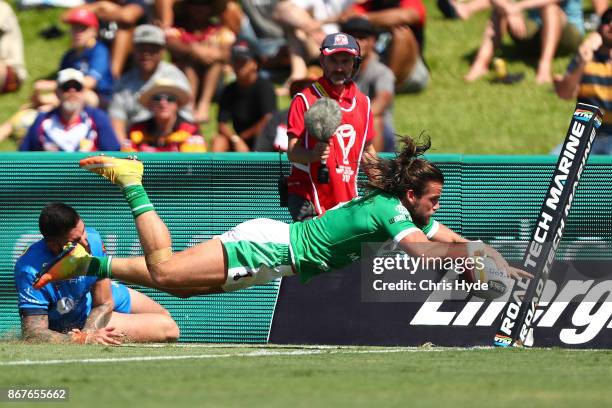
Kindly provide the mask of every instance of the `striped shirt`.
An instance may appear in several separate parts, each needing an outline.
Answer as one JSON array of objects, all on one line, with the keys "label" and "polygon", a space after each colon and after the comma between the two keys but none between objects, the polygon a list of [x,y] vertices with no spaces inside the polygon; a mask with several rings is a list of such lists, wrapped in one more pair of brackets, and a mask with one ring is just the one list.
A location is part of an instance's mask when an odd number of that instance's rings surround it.
[{"label": "striped shirt", "polygon": [[[603,135],[612,136],[612,60],[608,51],[606,53],[596,52],[592,61],[587,62],[579,85],[578,96],[578,102],[586,103],[600,107],[604,114],[602,126],[599,131],[599,135]],[[578,65],[578,56],[573,58],[568,67],[568,73],[574,72]]]}]

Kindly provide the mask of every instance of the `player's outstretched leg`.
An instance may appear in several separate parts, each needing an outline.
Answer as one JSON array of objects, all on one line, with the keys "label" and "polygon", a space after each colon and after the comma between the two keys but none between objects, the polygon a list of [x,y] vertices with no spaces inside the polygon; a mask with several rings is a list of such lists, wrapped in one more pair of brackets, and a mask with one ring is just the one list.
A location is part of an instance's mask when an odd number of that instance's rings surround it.
[{"label": "player's outstretched leg", "polygon": [[[216,287],[222,285],[225,281],[225,274],[224,253],[220,241],[215,240],[173,255],[171,236],[165,224],[158,216],[149,200],[142,184],[143,164],[139,161],[132,159],[119,159],[107,156],[96,156],[81,160],[80,166],[104,177],[120,187],[133,213],[148,272],[155,286],[168,288],[177,287],[181,288],[190,287]],[[111,265],[112,272],[116,272],[129,281],[129,277],[122,268],[122,262],[118,262]],[[105,272],[100,269],[99,276]]]},{"label": "player's outstretched leg", "polygon": [[98,276],[103,269],[107,275],[109,269],[111,257],[100,258],[90,255],[81,244],[68,242],[65,246],[60,254],[52,261],[44,266],[37,275],[33,285],[35,289],[39,289],[48,283],[71,278],[82,275],[91,275]]},{"label": "player's outstretched leg", "polygon": [[[170,288],[183,288],[200,287],[215,288],[224,284],[227,277],[223,246],[217,238],[173,255],[171,236],[166,226],[155,211],[142,184],[143,164],[133,159],[121,159],[105,156],[95,156],[80,161],[80,166],[104,177],[120,187],[132,211],[143,251],[147,270],[153,287]],[[44,282],[50,282],[74,275],[84,274],[107,278],[111,277],[111,272],[116,272],[124,280],[131,281],[134,276],[141,277],[142,270],[130,270],[130,263],[119,259],[111,263],[110,257],[88,257],[92,260],[85,266],[79,262],[71,262],[72,254],[66,254],[59,262],[59,266],[52,273],[45,273]]]}]

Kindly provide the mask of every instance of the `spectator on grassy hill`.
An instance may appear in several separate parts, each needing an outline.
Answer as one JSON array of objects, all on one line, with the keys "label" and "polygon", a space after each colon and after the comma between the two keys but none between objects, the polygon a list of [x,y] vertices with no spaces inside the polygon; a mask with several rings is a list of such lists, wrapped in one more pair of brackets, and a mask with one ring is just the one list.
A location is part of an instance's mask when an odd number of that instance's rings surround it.
[{"label": "spectator on grassy hill", "polygon": [[352,4],[354,0],[288,0],[279,1],[274,11],[273,17],[285,30],[287,38],[291,70],[287,83],[307,77],[308,65],[316,61],[319,55],[319,48],[326,35],[340,31],[337,22],[341,12]]},{"label": "spectator on grassy hill", "polygon": [[18,21],[10,5],[3,0],[0,0],[0,94],[8,93],[17,91],[27,76],[25,64],[22,33],[21,32]]},{"label": "spectator on grassy hill", "polygon": [[[128,71],[115,83],[112,101],[109,108],[109,114],[115,131],[121,143],[127,139],[127,131],[135,123],[145,120],[150,117],[151,113],[139,103],[139,98],[142,92],[160,79],[171,80],[190,93],[190,84],[185,75],[174,65],[162,60],[165,47],[165,35],[161,28],[151,25],[142,25],[136,28],[134,35],[134,47],[135,67]],[[192,120],[192,100],[181,108],[181,115],[188,120]]]},{"label": "spectator on grassy hill", "polygon": [[48,112],[39,113],[20,146],[19,151],[58,151],[73,152],[114,151],[119,150],[120,146],[107,114],[99,109],[85,106],[84,84],[85,80],[81,72],[72,68],[68,68],[58,73],[56,93],[60,103],[58,107]]},{"label": "spectator on grassy hill", "polygon": [[375,137],[372,143],[376,151],[395,151],[395,139],[393,123],[393,113],[392,109],[394,96],[394,88],[395,78],[391,69],[381,62],[375,48],[378,32],[369,21],[361,17],[356,17],[345,22],[341,27],[342,31],[353,36],[357,41],[360,47],[363,60],[357,73],[353,79],[359,90],[368,96],[371,101],[371,108],[374,118]]},{"label": "spectator on grassy hill", "polygon": [[179,334],[179,329],[167,310],[146,295],[111,280],[88,276],[82,276],[37,290],[32,287],[35,278],[45,264],[53,261],[67,243],[72,242],[82,244],[91,255],[106,256],[106,251],[100,235],[95,229],[86,227],[76,210],[64,203],[54,202],[44,208],[39,217],[39,228],[44,238],[30,246],[18,259],[15,266],[14,277],[17,290],[23,337],[24,341],[48,343],[117,344],[124,342],[146,342],[177,341]]},{"label": "spectator on grassy hill", "polygon": [[515,2],[508,0],[499,0],[494,2],[491,17],[484,32],[480,47],[468,73],[463,78],[469,82],[474,81],[486,75],[497,48],[501,45],[503,34],[507,31],[524,55],[538,55],[536,82],[540,84],[552,82],[552,63],[557,52],[572,52],[576,50],[581,41],[584,31],[581,0],[544,0],[536,2],[525,0]]},{"label": "spectator on grassy hill", "polygon": [[272,16],[280,0],[242,0],[241,4],[244,15],[241,24],[240,37],[245,39],[254,44],[259,51],[262,67],[267,68],[284,68],[287,64],[288,60],[287,56],[287,42],[285,33],[283,27],[274,20]]},{"label": "spectator on grassy hill", "polygon": [[206,146],[204,138],[199,134],[199,126],[183,117],[178,109],[190,101],[191,96],[187,90],[171,81],[160,79],[149,88],[143,92],[139,99],[140,104],[148,108],[152,112],[152,117],[146,121],[135,123],[129,130],[129,138],[123,145],[121,150],[134,152],[138,151],[149,152],[171,151],[176,152],[206,152]]},{"label": "spectator on grassy hill", "polygon": [[273,84],[268,80],[261,77],[258,72],[259,65],[257,53],[254,46],[245,40],[240,39],[231,47],[231,59],[232,67],[236,75],[236,80],[228,85],[224,89],[220,98],[218,118],[218,134],[214,139],[212,145],[212,151],[217,152],[231,151],[244,152],[252,150],[262,131],[277,110],[277,102]]},{"label": "spectator on grassy hill", "polygon": [[105,40],[110,43],[111,51],[111,71],[114,78],[119,78],[122,74],[132,50],[132,43],[133,31],[137,25],[146,23],[150,18],[146,12],[147,8],[144,0],[88,0],[88,3],[78,7],[94,13],[105,27]]},{"label": "spectator on grassy hill", "polygon": [[[598,30],[587,37],[580,46],[577,53],[570,62],[566,72],[563,76],[557,75],[554,80],[555,91],[559,97],[570,100],[576,98],[578,102],[582,102],[600,107],[604,114],[603,121],[592,147],[591,152],[595,154],[612,154],[612,8],[608,8],[602,15]],[[555,150],[560,151],[561,145]]]},{"label": "spectator on grassy hill", "polygon": [[425,40],[424,33],[426,18],[426,10],[422,0],[366,0],[357,3],[343,13],[340,18],[341,23],[345,22],[354,17],[361,16],[369,20],[371,24],[381,30],[381,39],[378,44],[378,49],[385,63],[392,70],[395,77],[395,93],[419,92],[425,89],[429,81],[429,71],[423,57]]},{"label": "spectator on grassy hill", "polygon": [[166,30],[167,46],[173,61],[186,75],[190,83],[195,104],[194,117],[195,122],[205,123],[209,121],[210,108],[223,72],[223,65],[229,61],[229,51],[239,32],[242,18],[242,13],[236,3],[226,0],[184,0],[175,4],[173,28]]},{"label": "spectator on grassy hill", "polygon": [[4,141],[7,138],[14,141],[16,144],[20,144],[22,139],[24,138],[28,130],[38,115],[38,111],[29,104],[25,104],[15,113],[8,119],[0,125],[0,142]]},{"label": "spectator on grassy hill", "polygon": [[[99,24],[97,17],[93,12],[83,9],[76,8],[68,11],[61,20],[70,25],[71,37],[71,47],[64,55],[61,61],[59,70],[74,68],[84,73],[84,93],[88,105],[105,109],[111,101],[113,81],[110,66],[110,54],[105,44],[97,39]],[[35,106],[43,106],[56,107],[59,102],[55,93],[58,83],[54,80],[37,80],[34,85],[34,93],[32,99]]]},{"label": "spectator on grassy hill", "polygon": [[443,13],[446,18],[455,19],[467,20],[474,14],[480,11],[490,8],[491,2],[490,0],[471,0],[467,1],[447,0],[437,0],[437,5],[440,11]]}]

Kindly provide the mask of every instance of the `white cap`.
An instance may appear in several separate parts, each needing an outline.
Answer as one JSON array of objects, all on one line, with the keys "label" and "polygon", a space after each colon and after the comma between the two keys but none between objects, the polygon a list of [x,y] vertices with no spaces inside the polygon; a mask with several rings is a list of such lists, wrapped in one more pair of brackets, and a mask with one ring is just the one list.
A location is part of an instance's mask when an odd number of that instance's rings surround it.
[{"label": "white cap", "polygon": [[84,80],[84,76],[82,72],[72,68],[68,68],[63,70],[59,71],[57,78],[58,85],[61,85],[67,82],[71,81],[75,81],[83,85]]}]

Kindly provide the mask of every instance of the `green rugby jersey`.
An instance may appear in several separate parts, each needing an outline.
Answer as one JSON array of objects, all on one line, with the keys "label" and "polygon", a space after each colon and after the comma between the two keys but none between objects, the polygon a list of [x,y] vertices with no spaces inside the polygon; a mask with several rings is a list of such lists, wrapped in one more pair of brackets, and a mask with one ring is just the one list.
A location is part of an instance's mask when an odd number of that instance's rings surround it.
[{"label": "green rugby jersey", "polygon": [[438,223],[432,219],[427,226],[418,226],[414,223],[410,214],[397,197],[380,191],[361,198],[357,198],[339,207],[327,211],[323,216],[302,222],[297,222],[290,225],[290,241],[292,261],[303,282],[310,280],[313,276],[334,269],[339,269],[361,258],[361,244],[365,242],[383,242],[393,239],[396,243],[409,234],[420,228],[430,239],[438,229]]}]

